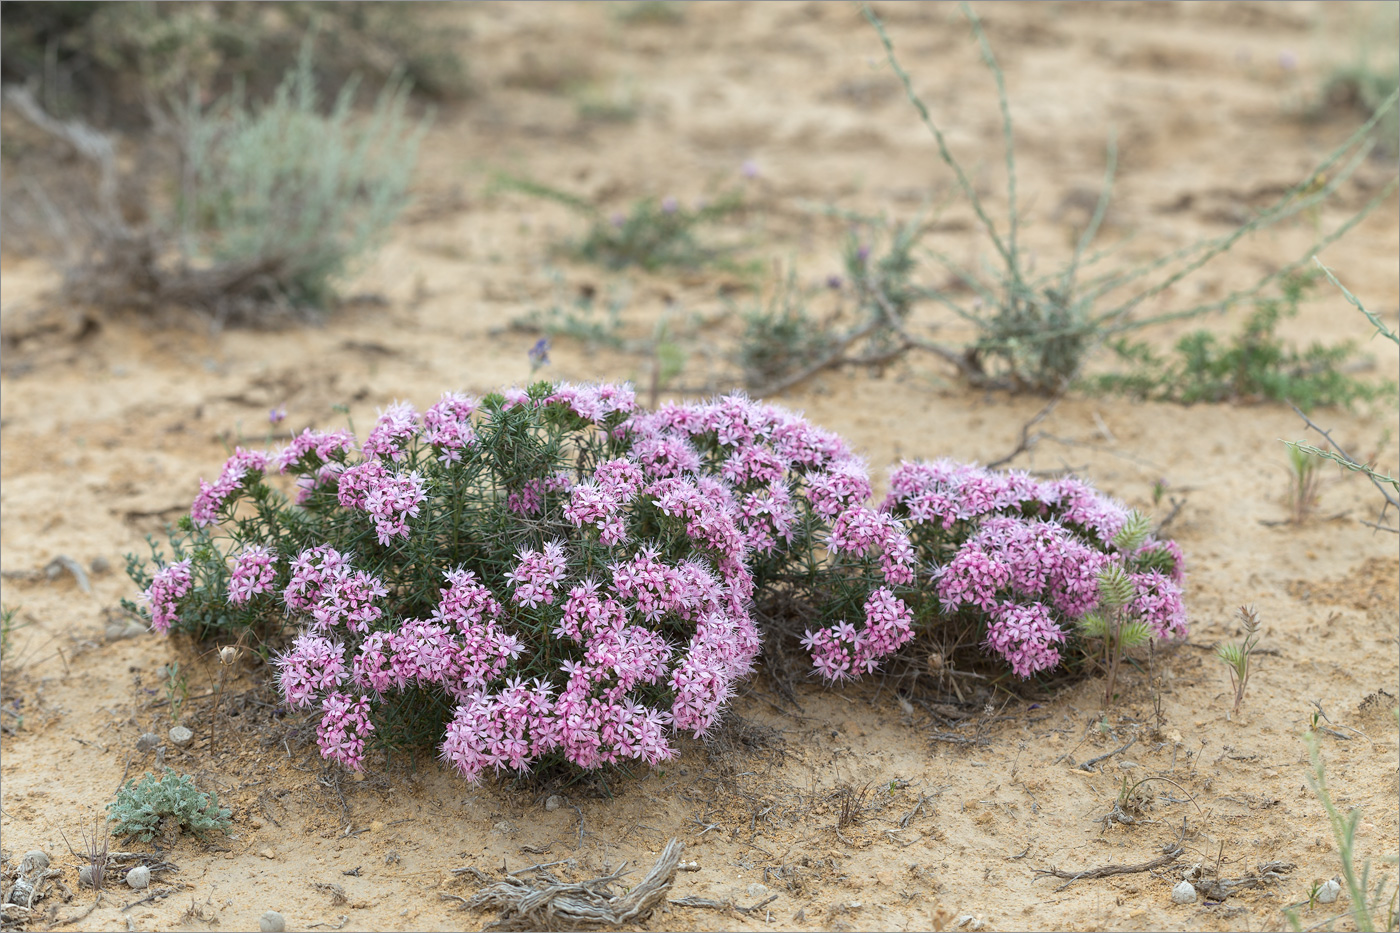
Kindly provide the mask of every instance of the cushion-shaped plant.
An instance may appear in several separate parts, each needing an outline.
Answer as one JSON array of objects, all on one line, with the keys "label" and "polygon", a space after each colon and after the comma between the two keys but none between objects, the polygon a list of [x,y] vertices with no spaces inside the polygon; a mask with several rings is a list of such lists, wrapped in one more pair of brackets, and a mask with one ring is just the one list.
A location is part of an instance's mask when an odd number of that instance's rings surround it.
[{"label": "cushion-shaped plant", "polygon": [[195,788],[192,776],[178,774],[167,766],[164,776],[158,779],[148,771],[139,783],[129,779],[118,791],[115,800],[107,806],[108,820],[114,823],[113,832],[118,836],[133,836],[144,842],[151,841],[158,832],[167,833],[173,830],[189,831],[201,838],[214,829],[227,834],[230,823],[231,810],[219,807],[216,791],[205,793]]}]

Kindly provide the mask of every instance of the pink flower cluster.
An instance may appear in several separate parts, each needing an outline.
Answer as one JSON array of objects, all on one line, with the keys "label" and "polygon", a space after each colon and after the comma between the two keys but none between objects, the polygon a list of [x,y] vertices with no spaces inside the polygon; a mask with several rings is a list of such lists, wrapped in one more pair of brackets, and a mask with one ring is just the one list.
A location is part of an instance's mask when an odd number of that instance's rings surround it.
[{"label": "pink flower cluster", "polygon": [[218,513],[228,496],[236,490],[242,488],[244,479],[251,473],[262,473],[269,463],[266,453],[243,450],[240,446],[226,462],[217,480],[211,484],[201,479],[200,488],[191,509],[191,518],[197,526],[206,526],[218,520]]},{"label": "pink flower cluster", "polygon": [[845,620],[832,627],[806,632],[801,644],[812,654],[815,670],[830,682],[851,679],[876,670],[883,658],[895,652],[915,636],[912,627],[913,615],[909,608],[887,588],[882,587],[872,592],[864,607],[866,624],[859,630]]},{"label": "pink flower cluster", "polygon": [[179,601],[189,593],[192,585],[191,559],[187,558],[159,569],[153,576],[152,582],[143,594],[149,605],[153,630],[162,633],[168,632],[172,624],[179,621],[177,610]]},{"label": "pink flower cluster", "polygon": [[349,631],[363,634],[383,616],[383,609],[376,603],[388,594],[383,582],[371,575],[351,567],[350,558],[327,546],[319,546],[301,552],[292,562],[290,579],[282,594],[284,603],[291,612],[308,612],[311,617],[311,627],[318,632],[325,632],[343,624]]},{"label": "pink flower cluster", "polygon": [[562,541],[555,540],[547,543],[539,550],[527,548],[520,551],[518,555],[519,562],[515,568],[506,574],[506,579],[513,587],[512,601],[535,610],[541,603],[548,605],[554,602],[558,585],[565,575],[567,564]]},{"label": "pink flower cluster", "polygon": [[271,461],[283,475],[291,469],[297,469],[297,504],[304,504],[316,489],[335,484],[343,467],[343,457],[355,448],[357,441],[349,431],[316,432],[308,428],[274,456]]},{"label": "pink flower cluster", "polygon": [[309,706],[318,693],[335,689],[345,682],[348,676],[344,661],[345,645],[320,635],[307,633],[298,637],[289,651],[277,659],[280,686],[284,697],[289,704],[298,708]]},{"label": "pink flower cluster", "polygon": [[635,392],[631,386],[626,384],[574,385],[562,382],[555,385],[553,394],[544,399],[544,404],[563,404],[583,419],[601,425],[610,415],[620,412],[626,414],[633,412],[636,408]]},{"label": "pink flower cluster", "polygon": [[349,431],[319,432],[307,428],[272,458],[271,462],[277,466],[280,473],[286,473],[290,468],[309,464],[307,458],[314,455],[315,461],[311,466],[319,466],[337,461],[354,448],[356,443],[354,436]]},{"label": "pink flower cluster", "polygon": [[887,583],[909,585],[914,583],[915,551],[902,524],[891,516],[863,506],[857,506],[843,510],[833,522],[828,542],[832,550],[860,557],[867,555],[872,550],[880,555],[882,571]]},{"label": "pink flower cluster", "polygon": [[705,402],[665,405],[653,413],[637,413],[621,427],[629,443],[629,454],[649,476],[659,480],[694,475],[723,481],[739,504],[738,526],[748,548],[766,554],[791,546],[800,523],[799,498],[819,515],[830,520],[848,509],[863,506],[872,493],[867,470],[836,435],[813,426],[798,414],[736,395]]},{"label": "pink flower cluster", "polygon": [[1129,613],[1146,622],[1157,638],[1164,639],[1184,639],[1187,634],[1187,619],[1179,585],[1173,578],[1156,571],[1130,575],[1137,594],[1127,608]]},{"label": "pink flower cluster", "polygon": [[228,601],[236,605],[244,604],[254,596],[267,591],[274,582],[276,575],[275,563],[276,553],[263,545],[252,545],[247,548],[236,558],[228,586]]},{"label": "pink flower cluster", "polygon": [[527,772],[532,762],[559,746],[559,729],[549,685],[540,682],[528,685],[516,679],[497,694],[474,693],[457,707],[453,719],[449,722],[441,749],[441,760],[456,768],[468,781],[477,782],[487,767]]},{"label": "pink flower cluster", "polygon": [[418,517],[421,505],[426,499],[424,478],[416,472],[401,474],[390,473],[382,460],[374,459],[347,469],[340,475],[338,489],[339,502],[343,507],[366,511],[374,518],[377,538],[380,544],[388,546],[394,537],[408,537],[407,519]]},{"label": "pink flower cluster", "polygon": [[334,760],[353,771],[362,770],[365,741],[375,728],[371,720],[369,698],[362,696],[356,699],[341,693],[327,695],[322,704],[323,718],[317,729],[318,744],[323,758]]},{"label": "pink flower cluster", "polygon": [[1065,641],[1065,632],[1055,623],[1047,606],[1037,602],[1025,603],[1001,602],[989,612],[990,622],[987,629],[987,644],[1007,661],[1018,676],[1025,678],[1038,671],[1052,668],[1060,662],[1060,653],[1051,645]]},{"label": "pink flower cluster", "polygon": [[1112,562],[1130,569],[1149,557],[1167,566],[1167,571],[1129,572],[1137,593],[1126,612],[1147,622],[1158,638],[1183,638],[1187,625],[1180,584],[1184,561],[1176,543],[1147,539],[1130,554],[1120,553],[1114,541],[1129,519],[1129,509],[1074,477],[1043,481],[1019,472],[996,473],[977,466],[942,460],[929,463],[904,463],[892,473],[891,492],[880,508],[905,520],[913,530],[927,529],[936,534],[965,529],[954,555],[932,571],[932,584],[944,614],[972,609],[985,615],[987,646],[1023,677],[1058,665],[1061,656],[1054,646],[1066,640],[1066,628],[1099,605],[1098,573]]},{"label": "pink flower cluster", "polygon": [[[526,650],[521,638],[504,630],[510,618],[500,601],[472,570],[450,570],[431,620],[404,620],[394,632],[372,631],[362,637],[347,670],[348,644],[314,632],[302,635],[278,662],[282,689],[289,703],[308,706],[317,695],[348,687],[362,694],[359,706],[338,692],[326,698],[324,754],[356,768],[364,747],[352,744],[365,736],[370,699],[412,687],[439,686],[459,702],[441,748],[442,757],[473,782],[488,768],[522,770],[554,751],[584,769],[630,759],[654,765],[675,755],[668,736],[672,727],[703,735],[717,719],[735,681],[749,673],[761,643],[747,610],[752,583],[742,562],[689,559],[670,565],[650,546],[609,564],[610,584],[587,578],[568,585],[552,634],[560,643],[558,669],[565,683],[559,694],[545,677],[528,684],[517,675],[492,691]],[[570,556],[563,542],[552,540],[539,549],[524,548],[505,581],[513,590],[511,603],[534,610],[552,606],[569,580]],[[288,602],[304,608],[349,578],[349,561],[332,548],[310,549],[294,560]],[[681,622],[694,625],[687,648],[679,652],[662,632],[681,630]],[[645,690],[650,703],[633,694]],[[606,474],[628,472],[611,466]]]},{"label": "pink flower cluster", "polygon": [[366,439],[362,451],[366,459],[387,457],[395,462],[402,459],[405,454],[405,445],[420,433],[420,417],[410,403],[396,402],[380,412],[375,425]]},{"label": "pink flower cluster", "polygon": [[998,516],[986,520],[948,563],[935,572],[935,589],[945,612],[951,613],[966,605],[990,613],[1006,598],[1049,601],[1065,618],[1077,618],[1094,609],[1098,602],[1098,572],[1113,558],[1090,547],[1056,522]]},{"label": "pink flower cluster", "polygon": [[445,463],[461,461],[463,451],[476,442],[476,435],[471,422],[471,416],[478,406],[478,401],[460,393],[448,392],[425,412],[423,418],[424,440],[439,451],[439,460]]},{"label": "pink flower cluster", "polygon": [[595,469],[593,478],[573,485],[569,493],[569,500],[564,509],[564,516],[576,527],[596,525],[602,543],[609,546],[623,543],[628,537],[624,509],[638,494],[644,481],[641,469],[634,463],[621,458],[603,462]]}]

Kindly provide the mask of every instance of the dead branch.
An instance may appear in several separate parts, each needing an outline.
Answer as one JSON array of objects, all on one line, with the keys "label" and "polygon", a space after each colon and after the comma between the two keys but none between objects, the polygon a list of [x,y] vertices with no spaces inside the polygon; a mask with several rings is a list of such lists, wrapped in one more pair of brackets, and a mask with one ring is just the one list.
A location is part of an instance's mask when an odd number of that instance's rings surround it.
[{"label": "dead branch", "polygon": [[1066,883],[1055,890],[1063,890],[1075,881],[1080,880],[1101,878],[1121,874],[1137,873],[1151,871],[1165,866],[1178,859],[1184,850],[1179,846],[1171,844],[1162,855],[1153,860],[1135,865],[1120,865],[1112,864],[1076,872],[1068,872],[1052,868],[1035,870],[1036,875],[1068,879]]},{"label": "dead branch", "polygon": [[1087,771],[1092,771],[1095,764],[1106,759],[1125,751],[1136,742],[1136,736],[1130,738],[1128,742],[1119,748],[1113,750],[1089,760],[1079,765],[1080,770]]},{"label": "dead branch", "polygon": [[537,871],[547,883],[538,886],[513,875],[479,892],[465,905],[473,909],[494,908],[500,910],[499,919],[485,928],[500,930],[571,929],[581,925],[628,925],[645,918],[664,900],[673,883],[684,846],[673,837],[642,881],[624,894],[613,894],[610,886],[626,873],[626,863],[612,874],[578,883],[559,882],[541,866]]}]

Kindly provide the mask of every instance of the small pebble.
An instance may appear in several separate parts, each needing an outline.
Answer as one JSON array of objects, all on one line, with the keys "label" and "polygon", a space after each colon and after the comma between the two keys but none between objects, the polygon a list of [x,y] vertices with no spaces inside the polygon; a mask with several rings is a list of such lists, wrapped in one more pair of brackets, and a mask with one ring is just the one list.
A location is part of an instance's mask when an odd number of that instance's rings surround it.
[{"label": "small pebble", "polygon": [[126,876],[126,882],[131,889],[142,890],[148,887],[150,878],[150,869],[142,864],[129,870]]},{"label": "small pebble", "polygon": [[271,860],[276,858],[276,852],[270,847],[260,850],[258,854],[262,857]]},{"label": "small pebble", "polygon": [[153,750],[161,743],[157,734],[147,732],[141,735],[136,742],[136,749],[140,752],[145,753]]},{"label": "small pebble", "polygon": [[1173,903],[1180,904],[1190,904],[1195,902],[1197,897],[1197,892],[1193,885],[1188,881],[1183,880],[1173,888],[1171,896]]},{"label": "small pebble", "polygon": [[552,812],[558,810],[563,804],[563,798],[558,795],[552,795],[547,798],[544,805],[546,810]]},{"label": "small pebble", "polygon": [[194,734],[188,727],[182,726],[175,726],[170,730],[169,735],[170,741],[174,744],[182,747],[189,744],[193,740]]},{"label": "small pebble", "polygon": [[495,824],[494,827],[495,831],[504,834],[512,834],[515,830],[515,828],[509,821],[503,820]]},{"label": "small pebble", "polygon": [[1316,898],[1317,902],[1323,904],[1330,904],[1336,902],[1340,896],[1341,886],[1335,879],[1330,879],[1319,886]]},{"label": "small pebble", "polygon": [[22,857],[19,868],[20,875],[32,875],[47,869],[51,863],[45,851],[35,849],[28,852]]},{"label": "small pebble", "polygon": [[759,899],[767,896],[769,889],[761,883],[752,883],[747,888],[747,894],[750,898]]},{"label": "small pebble", "polygon": [[286,930],[285,919],[278,911],[268,910],[259,919],[259,928],[262,933],[282,933]]},{"label": "small pebble", "polygon": [[111,563],[106,557],[98,556],[92,559],[89,566],[90,571],[94,575],[102,575],[108,573],[111,569]]}]

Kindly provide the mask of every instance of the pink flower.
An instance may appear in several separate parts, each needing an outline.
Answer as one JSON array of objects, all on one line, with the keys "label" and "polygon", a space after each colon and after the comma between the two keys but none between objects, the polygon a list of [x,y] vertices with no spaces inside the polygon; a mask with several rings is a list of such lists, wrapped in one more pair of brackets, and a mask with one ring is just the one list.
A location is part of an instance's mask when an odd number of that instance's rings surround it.
[{"label": "pink flower", "polygon": [[[317,432],[307,428],[272,458],[271,462],[277,466],[279,473],[285,473],[293,467],[310,465],[311,470],[334,460],[342,459],[342,455],[353,449],[356,443],[354,436],[347,431]],[[314,461],[307,460],[314,455]]]},{"label": "pink flower", "polygon": [[305,707],[310,705],[318,693],[340,686],[348,677],[344,662],[345,645],[319,635],[303,634],[295,640],[291,649],[276,659],[276,665],[279,671],[279,683],[285,700],[293,707]]},{"label": "pink flower", "polygon": [[847,622],[813,632],[807,631],[801,643],[812,655],[814,667],[821,676],[831,681],[850,679],[877,670],[881,659],[894,653],[913,638],[912,613],[903,601],[886,588],[879,588],[871,594],[865,605],[865,626],[860,631]]},{"label": "pink flower", "polygon": [[1137,593],[1126,609],[1128,614],[1145,622],[1159,639],[1185,639],[1187,632],[1187,619],[1180,586],[1172,578],[1157,571],[1130,575]]},{"label": "pink flower", "polygon": [[367,459],[388,457],[395,462],[404,456],[404,445],[419,433],[420,418],[411,403],[397,402],[382,411],[363,446],[363,454]]},{"label": "pink flower", "polygon": [[994,607],[990,614],[991,621],[987,630],[987,646],[1006,660],[1018,676],[1025,678],[1036,672],[1054,667],[1060,662],[1059,652],[1051,645],[1064,642],[1066,634],[1053,620],[1047,607],[1039,603],[1020,604],[1005,602]]},{"label": "pink flower", "polygon": [[292,561],[290,581],[283,592],[283,600],[290,611],[306,611],[320,601],[323,588],[340,577],[349,573],[349,557],[328,546],[318,546],[303,551]]},{"label": "pink flower", "polygon": [[200,480],[200,491],[191,507],[191,517],[197,526],[206,526],[217,521],[219,512],[229,495],[241,488],[246,477],[250,474],[261,474],[269,464],[266,453],[243,450],[240,446],[227,461],[218,479],[212,484]]},{"label": "pink flower", "polygon": [[460,461],[463,450],[475,444],[476,436],[470,419],[478,404],[477,400],[458,393],[444,393],[443,398],[428,409],[423,416],[424,440],[439,451],[439,460],[446,462]]},{"label": "pink flower", "polygon": [[615,385],[609,384],[578,386],[567,383],[559,383],[552,394],[544,400],[544,404],[563,404],[583,419],[601,424],[615,413],[629,413],[636,409],[635,393],[630,385]]},{"label": "pink flower", "polygon": [[323,718],[317,729],[318,744],[323,758],[337,761],[350,770],[359,772],[363,767],[363,756],[366,737],[375,730],[371,720],[369,698],[361,696],[356,700],[345,694],[336,693],[326,697],[322,704]]},{"label": "pink flower", "polygon": [[394,537],[408,537],[407,519],[419,516],[420,506],[426,499],[424,478],[416,472],[404,474],[391,474],[381,460],[367,460],[359,465],[346,470],[340,475],[338,483],[338,498],[342,507],[366,511],[374,517],[378,542],[387,547]]},{"label": "pink flower", "polygon": [[275,552],[264,546],[254,545],[245,549],[236,560],[228,586],[228,601],[236,605],[241,605],[253,596],[267,591],[275,580],[276,572],[274,565],[276,558]]},{"label": "pink flower", "polygon": [[543,550],[523,549],[518,554],[519,562],[516,568],[505,575],[514,588],[512,600],[533,609],[542,604],[552,604],[555,598],[555,587],[563,579],[567,563],[563,548],[563,542],[556,540],[545,544]]},{"label": "pink flower", "polygon": [[152,629],[164,634],[180,619],[177,613],[178,601],[188,594],[192,584],[191,559],[187,558],[157,570],[153,577],[152,582],[143,594],[150,607]]}]

